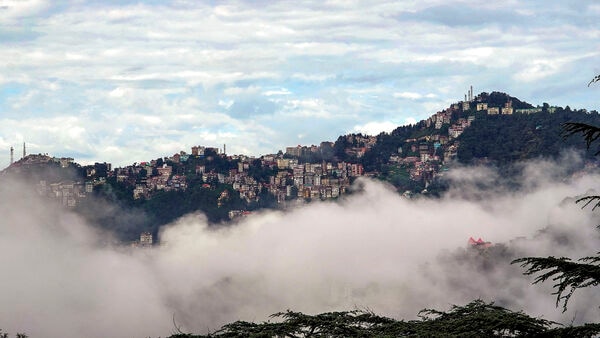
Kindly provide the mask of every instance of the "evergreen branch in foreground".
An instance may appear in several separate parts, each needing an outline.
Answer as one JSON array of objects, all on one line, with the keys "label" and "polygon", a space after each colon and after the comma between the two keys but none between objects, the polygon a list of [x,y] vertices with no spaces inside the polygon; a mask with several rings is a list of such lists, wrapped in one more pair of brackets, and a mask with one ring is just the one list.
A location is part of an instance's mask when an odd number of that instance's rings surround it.
[{"label": "evergreen branch in foreground", "polygon": [[[429,309],[422,310],[419,314],[420,320],[413,320],[407,321],[394,319],[377,315],[370,311],[360,310],[337,312],[331,312],[314,315],[309,315],[298,312],[288,311],[274,314],[270,317],[280,321],[274,322],[265,322],[257,324],[240,321],[225,325],[220,330],[204,336],[196,335],[175,335],[170,338],[249,337],[329,337],[333,338],[344,337],[490,337],[539,336],[551,330],[557,330],[557,323],[539,318],[533,318],[522,312],[516,312],[479,300],[475,300],[465,306],[454,306],[447,312]],[[590,327],[585,332],[600,328]]]},{"label": "evergreen branch in foreground", "polygon": [[593,83],[600,81],[600,75],[596,75],[588,84],[588,87]]},{"label": "evergreen branch in foreground", "polygon": [[600,284],[600,252],[597,256],[585,257],[580,259],[576,262],[564,257],[558,258],[552,256],[546,257],[530,257],[520,258],[512,261],[511,264],[519,263],[521,267],[528,269],[523,273],[530,276],[539,273],[532,284],[536,284],[551,279],[556,283],[553,286],[556,290],[553,294],[557,296],[556,303],[557,308],[562,301],[564,313],[566,311],[568,302],[573,293],[578,289],[590,286],[596,286]]},{"label": "evergreen branch in foreground", "polygon": [[[600,128],[595,126],[584,123],[574,122],[567,122],[562,125],[562,129],[561,134],[563,138],[567,138],[573,135],[581,133],[583,136],[586,143],[588,149],[590,148],[591,144],[600,138]],[[600,149],[596,154],[596,155],[600,154]]]},{"label": "evergreen branch in foreground", "polygon": [[590,196],[586,196],[578,199],[575,203],[585,202],[583,206],[582,205],[582,209],[595,202],[595,204],[593,204],[592,210],[594,210],[599,207],[600,207],[600,196],[598,195],[592,195]]}]

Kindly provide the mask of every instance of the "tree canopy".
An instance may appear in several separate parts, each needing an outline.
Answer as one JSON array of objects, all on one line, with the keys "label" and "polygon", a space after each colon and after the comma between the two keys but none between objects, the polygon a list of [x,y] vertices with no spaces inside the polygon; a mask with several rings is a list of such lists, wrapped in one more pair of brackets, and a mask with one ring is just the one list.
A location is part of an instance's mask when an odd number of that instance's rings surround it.
[{"label": "tree canopy", "polygon": [[181,333],[173,334],[171,338],[247,337],[416,337],[451,336],[458,337],[503,337],[526,336],[545,336],[549,337],[574,336],[582,337],[600,334],[600,324],[588,324],[581,326],[564,326],[544,319],[532,317],[522,312],[515,312],[499,306],[479,300],[475,300],[463,306],[453,306],[447,311],[425,309],[420,311],[418,320],[398,320],[378,315],[368,310],[360,310],[337,312],[330,312],[313,315],[290,311],[273,314],[271,320],[261,323],[238,321],[226,325],[217,331],[203,335],[197,335]]}]

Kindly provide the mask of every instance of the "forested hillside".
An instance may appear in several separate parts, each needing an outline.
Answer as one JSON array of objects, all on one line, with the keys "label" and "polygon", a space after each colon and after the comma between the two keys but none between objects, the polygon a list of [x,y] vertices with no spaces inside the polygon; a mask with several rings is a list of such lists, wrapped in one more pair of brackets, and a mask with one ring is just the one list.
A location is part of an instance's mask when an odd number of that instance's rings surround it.
[{"label": "forested hillside", "polygon": [[596,125],[600,124],[600,115],[595,112],[591,113],[581,110],[573,111],[561,108],[552,113],[547,111],[531,114],[497,115],[478,114],[471,127],[465,130],[459,138],[460,145],[457,154],[458,160],[463,163],[468,164],[484,159],[500,164],[507,164],[517,161],[541,157],[549,157],[554,158],[559,155],[562,150],[573,148],[585,153],[588,158],[593,158],[596,149],[586,150],[585,141],[580,138],[562,138],[562,125],[567,122],[581,122]]},{"label": "forested hillside", "polygon": [[[335,200],[352,191],[352,182],[362,175],[388,182],[406,196],[420,195],[441,196],[447,188],[443,173],[457,163],[499,166],[503,172],[518,173],[518,163],[524,160],[542,158],[556,158],[570,148],[582,154],[587,160],[594,161],[595,149],[586,149],[585,141],[579,138],[564,139],[561,133],[565,122],[579,122],[600,126],[600,115],[596,112],[544,105],[536,107],[502,92],[484,93],[467,102],[458,102],[424,120],[412,125],[400,126],[391,132],[377,135],[350,134],[338,136],[335,142],[323,142],[319,145],[290,147],[283,151],[258,158],[220,153],[216,148],[193,146],[191,154],[183,151],[170,156],[113,169],[106,162],[83,166],[66,157],[60,159],[44,155],[31,155],[18,161],[5,170],[1,176],[9,181],[14,173],[33,185],[41,194],[71,208],[99,227],[113,231],[121,241],[127,242],[137,240],[142,232],[151,232],[156,239],[161,227],[188,213],[199,212],[205,215],[210,224],[221,224],[263,208],[283,208],[317,200]],[[516,175],[500,175],[509,178]]]}]

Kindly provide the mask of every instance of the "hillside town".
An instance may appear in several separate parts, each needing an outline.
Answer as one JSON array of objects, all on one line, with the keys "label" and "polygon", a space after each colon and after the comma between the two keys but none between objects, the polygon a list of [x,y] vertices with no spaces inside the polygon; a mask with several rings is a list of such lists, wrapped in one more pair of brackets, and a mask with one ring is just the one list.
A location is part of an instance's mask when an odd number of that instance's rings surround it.
[{"label": "hillside town", "polygon": [[[251,214],[251,205],[258,205],[265,200],[271,201],[268,207],[283,208],[316,200],[332,200],[350,192],[353,181],[362,176],[389,180],[406,197],[424,193],[432,182],[444,173],[456,158],[460,145],[460,137],[477,119],[487,115],[533,114],[543,111],[554,112],[554,107],[535,107],[517,100],[518,107],[514,107],[512,98],[506,94],[493,96],[485,93],[475,96],[471,87],[463,100],[414,125],[400,127],[390,134],[386,132],[376,136],[350,134],[341,136],[334,142],[322,142],[318,145],[302,146],[289,146],[277,153],[256,157],[227,154],[225,145],[221,148],[196,145],[168,156],[116,168],[107,163],[80,166],[71,158],[56,158],[47,154],[27,155],[23,144],[23,158],[13,162],[14,153],[11,147],[11,165],[1,173],[25,171],[45,164],[56,172],[52,175],[33,176],[39,194],[69,208],[75,208],[90,195],[107,184],[121,188],[132,201],[142,203],[162,192],[185,192],[190,188],[214,191],[219,187],[214,203],[217,208],[227,208],[227,218],[231,220]],[[390,151],[383,151],[384,138],[397,136]],[[233,194],[245,203],[234,208],[226,206]],[[60,169],[75,169],[73,174],[65,176]],[[142,243],[149,243],[147,234]]]},{"label": "hillside town", "polygon": [[[256,158],[242,155],[227,155],[223,149],[203,146],[191,146],[189,153],[183,150],[170,156],[113,169],[110,163],[98,163],[82,167],[82,179],[53,182],[41,179],[38,183],[38,192],[42,195],[57,199],[65,206],[73,207],[97,186],[105,183],[107,178],[114,177],[117,182],[133,187],[132,199],[149,199],[156,191],[187,190],[191,179],[200,178],[203,186],[208,189],[215,183],[230,185],[248,203],[256,200],[261,190],[265,189],[276,198],[277,203],[285,205],[286,201],[297,199],[312,200],[334,199],[347,192],[353,180],[361,176],[377,176],[377,171],[365,171],[361,158],[377,144],[378,137],[358,134],[344,135],[344,156],[321,156],[325,153],[331,153],[338,142],[323,142],[319,145],[286,147],[285,151]],[[472,86],[465,96],[465,100],[454,104],[421,122],[421,128],[427,132],[416,138],[407,138],[394,154],[389,155],[387,162],[405,170],[412,181],[424,181],[424,188],[439,174],[443,166],[454,159],[460,144],[457,139],[476,120],[476,113],[497,114],[528,114],[540,112],[542,108],[513,109],[511,100],[506,101],[503,106],[492,106],[479,95],[474,97]],[[26,155],[24,147],[22,159],[11,164],[12,169],[50,162],[64,168],[74,164],[73,158],[57,158],[46,155]],[[255,175],[256,167],[269,170],[267,175]]]}]

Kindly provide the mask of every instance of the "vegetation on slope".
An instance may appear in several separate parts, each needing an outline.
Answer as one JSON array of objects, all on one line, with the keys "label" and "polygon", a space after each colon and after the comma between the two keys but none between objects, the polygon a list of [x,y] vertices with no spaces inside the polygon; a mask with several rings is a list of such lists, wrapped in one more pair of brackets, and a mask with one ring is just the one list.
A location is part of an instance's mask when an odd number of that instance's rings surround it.
[{"label": "vegetation on slope", "polygon": [[[565,109],[557,109],[555,113],[543,112],[531,114],[497,115],[487,115],[483,114],[475,120],[470,128],[466,129],[459,138],[460,145],[458,149],[457,156],[459,161],[466,164],[483,159],[502,165],[508,164],[518,161],[540,157],[555,158],[560,154],[561,150],[572,148],[585,151],[586,147],[584,140],[576,138],[569,138],[565,140],[560,136],[563,124],[572,121],[600,125],[600,114],[587,112],[582,110],[572,111]],[[592,159],[594,152],[587,150],[586,156]]]}]

